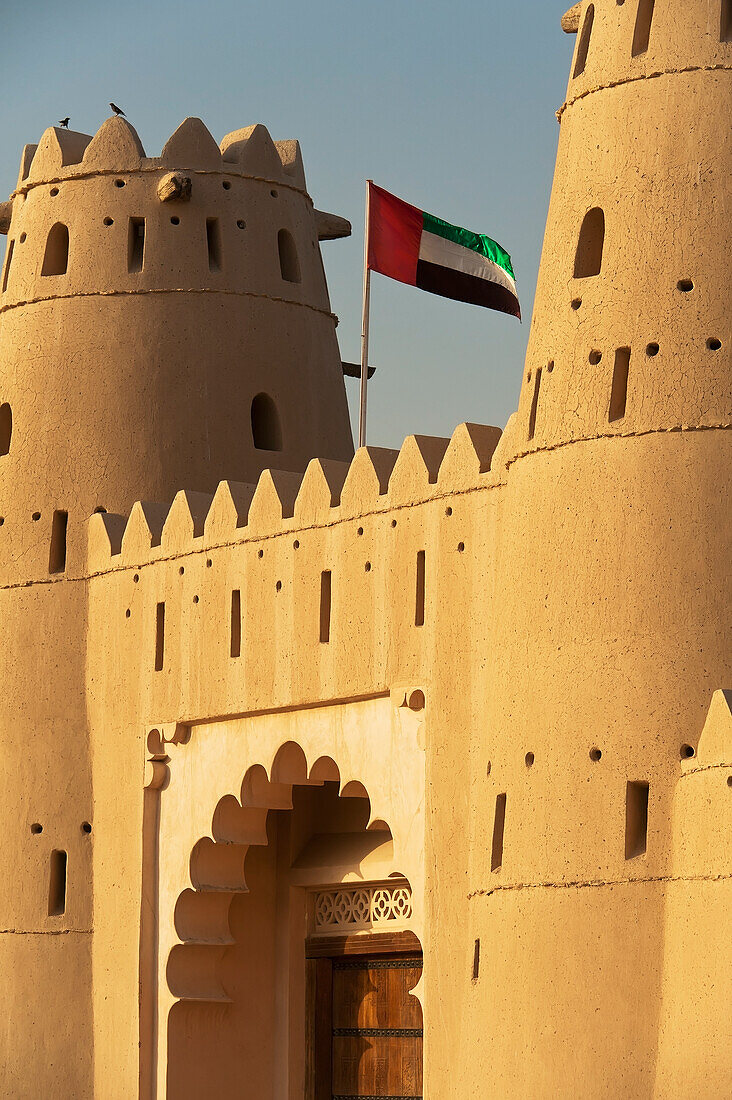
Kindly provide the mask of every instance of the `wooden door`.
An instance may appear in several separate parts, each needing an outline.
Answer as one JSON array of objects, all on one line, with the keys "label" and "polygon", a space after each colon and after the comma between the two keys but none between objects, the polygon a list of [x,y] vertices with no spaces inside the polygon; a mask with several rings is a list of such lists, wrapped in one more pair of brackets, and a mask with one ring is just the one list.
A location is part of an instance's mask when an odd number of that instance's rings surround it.
[{"label": "wooden door", "polygon": [[315,1067],[315,1078],[318,1084],[314,1091],[316,1100],[417,1100],[422,1097],[422,1015],[420,1003],[409,994],[421,977],[422,956],[411,954],[398,956],[370,955],[348,956],[318,961],[318,993],[310,1003],[319,1016],[314,1030],[320,1037],[319,1065]]}]

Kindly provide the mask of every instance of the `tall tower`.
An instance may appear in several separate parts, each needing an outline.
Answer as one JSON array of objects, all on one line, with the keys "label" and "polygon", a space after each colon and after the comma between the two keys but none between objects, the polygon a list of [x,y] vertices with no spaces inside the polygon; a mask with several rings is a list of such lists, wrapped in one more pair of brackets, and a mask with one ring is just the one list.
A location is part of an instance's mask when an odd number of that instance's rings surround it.
[{"label": "tall tower", "polygon": [[8,239],[0,303],[0,405],[2,513],[18,541],[19,527],[36,510],[45,518],[55,509],[68,508],[71,523],[99,508],[125,513],[136,499],[169,500],[180,487],[212,493],[221,478],[252,482],[265,466],[302,470],[314,455],[347,460],[353,451],[340,359],[318,240],[349,233],[348,222],[316,211],[307,192],[298,142],[273,143],[263,125],[230,133],[218,147],[201,120],[188,118],[169,139],[159,158],[147,158],[135,130],[122,118],[110,118],[94,137],[53,128],[25,151],[17,188],[5,216]]},{"label": "tall tower", "polygon": [[347,460],[353,452],[340,358],[318,242],[350,232],[347,221],[313,210],[296,141],[274,144],[263,126],[228,134],[219,148],[200,120],[188,118],[170,138],[159,158],[147,158],[132,126],[113,117],[94,136],[48,129],[37,146],[26,147],[16,192],[0,209],[8,244],[0,278],[0,672],[0,805],[4,808],[0,850],[0,970],[4,975],[5,1009],[16,1025],[0,1044],[0,1093],[11,1097],[29,1096],[22,1067],[44,1057],[60,1097],[92,1095],[91,943],[94,921],[92,866],[94,808],[87,718],[86,649],[87,601],[86,522],[95,509],[126,514],[137,499],[169,502],[180,488],[212,494],[219,480],[254,481],[264,466],[301,470],[314,455]]},{"label": "tall tower", "polygon": [[[683,1060],[693,1050],[690,1080],[709,1084],[708,1096],[726,1095],[731,1087],[722,995],[730,996],[723,879],[706,861],[676,872],[671,808],[685,758],[696,752],[713,693],[732,681],[727,633],[729,624],[731,363],[732,135],[732,8],[723,0],[598,0],[580,4],[564,18],[579,33],[561,126],[557,163],[520,404],[500,444],[507,486],[498,533],[496,590],[502,594],[485,691],[487,719],[474,738],[473,862],[469,892],[475,938],[492,947],[467,1011],[486,1025],[471,1031],[457,1063],[472,1070],[464,1094],[536,1097],[575,1093],[584,1097],[689,1095]],[[687,971],[669,965],[668,948],[682,922],[689,932]],[[731,794],[722,775],[703,813],[720,814]],[[500,834],[504,859],[491,858],[491,838]],[[692,943],[696,924],[704,929],[704,947]]]}]

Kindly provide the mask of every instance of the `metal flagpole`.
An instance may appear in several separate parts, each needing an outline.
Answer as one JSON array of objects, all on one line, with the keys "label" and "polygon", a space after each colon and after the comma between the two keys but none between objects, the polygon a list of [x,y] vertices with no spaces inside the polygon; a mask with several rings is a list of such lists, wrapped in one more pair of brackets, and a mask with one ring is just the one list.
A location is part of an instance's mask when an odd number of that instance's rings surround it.
[{"label": "metal flagpole", "polygon": [[366,189],[364,261],[363,298],[361,348],[360,401],[359,432],[359,447],[366,446],[367,385],[368,375],[369,330],[370,308],[370,270],[368,266],[369,237],[370,225],[370,190],[371,180],[366,180]]}]

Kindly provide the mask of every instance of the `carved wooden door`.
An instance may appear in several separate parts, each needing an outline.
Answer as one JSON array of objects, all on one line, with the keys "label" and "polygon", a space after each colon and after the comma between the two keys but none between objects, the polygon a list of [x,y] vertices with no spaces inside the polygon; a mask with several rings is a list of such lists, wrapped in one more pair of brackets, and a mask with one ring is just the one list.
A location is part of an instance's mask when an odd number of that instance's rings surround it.
[{"label": "carved wooden door", "polygon": [[317,1004],[312,1005],[319,1015],[320,1063],[316,1076],[319,1084],[315,1091],[316,1100],[414,1100],[422,1097],[422,1015],[420,1003],[410,993],[420,979],[422,968],[421,956],[362,955],[319,960]]}]

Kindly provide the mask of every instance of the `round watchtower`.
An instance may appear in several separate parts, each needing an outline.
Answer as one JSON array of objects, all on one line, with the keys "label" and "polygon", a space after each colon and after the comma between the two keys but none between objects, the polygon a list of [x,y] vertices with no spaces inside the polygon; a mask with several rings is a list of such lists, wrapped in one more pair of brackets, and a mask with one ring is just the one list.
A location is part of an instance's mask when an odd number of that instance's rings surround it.
[{"label": "round watchtower", "polygon": [[[726,981],[723,884],[707,856],[678,876],[674,853],[685,827],[670,824],[683,761],[693,759],[713,694],[732,680],[728,646],[730,531],[729,525],[732,328],[729,258],[732,240],[732,8],[726,0],[597,0],[577,5],[564,22],[579,33],[561,125],[557,163],[520,402],[499,446],[506,486],[495,560],[500,601],[485,688],[485,720],[474,736],[474,863],[469,884],[475,939],[492,945],[490,981],[476,983],[471,1013],[485,1016],[491,1044],[470,1041],[455,1057],[475,1075],[464,1081],[465,1093],[534,1096],[563,1091],[587,1097],[685,1095],[703,1079],[710,1095],[727,1095],[731,1086],[724,1032]],[[696,926],[705,930],[682,970],[668,955],[669,938],[693,940]],[[691,1050],[696,1068],[684,1079],[684,1058]],[[717,797],[730,794],[720,778]]]},{"label": "round watchtower", "polygon": [[218,147],[200,119],[187,119],[167,142],[159,159],[147,158],[134,129],[122,118],[112,118],[92,137],[55,128],[46,131],[37,147],[27,147],[12,205],[0,298],[0,496],[4,521],[15,528],[15,546],[32,513],[64,509],[83,520],[96,508],[126,513],[136,499],[170,500],[180,488],[212,492],[221,478],[253,482],[264,466],[301,470],[314,455],[347,460],[353,451],[340,358],[318,241],[350,232],[347,221],[315,211],[307,190],[297,142],[273,143],[264,126],[253,126],[228,135]]}]

